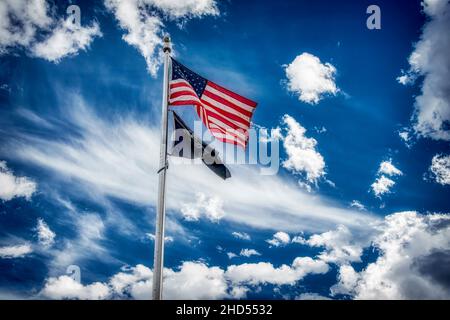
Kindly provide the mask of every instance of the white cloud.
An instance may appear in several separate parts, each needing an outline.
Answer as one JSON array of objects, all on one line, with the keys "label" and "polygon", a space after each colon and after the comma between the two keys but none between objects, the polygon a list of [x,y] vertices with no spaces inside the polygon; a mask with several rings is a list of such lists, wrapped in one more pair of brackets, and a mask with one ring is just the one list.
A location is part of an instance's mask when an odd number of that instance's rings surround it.
[{"label": "white cloud", "polygon": [[[331,295],[345,294],[358,299],[448,299],[450,295],[450,285],[446,266],[450,257],[450,214],[437,214],[421,215],[415,212],[399,212],[386,217],[384,221],[372,223],[369,233],[362,234],[352,233],[344,225],[325,233],[312,235],[305,243],[312,246],[325,248],[315,259],[308,257],[297,257],[290,266],[285,264],[277,267],[268,262],[250,263],[229,266],[225,269],[210,267],[201,262],[184,262],[177,270],[165,269],[165,299],[210,299],[243,298],[252,287],[269,284],[277,286],[295,284],[306,276],[312,274],[323,274],[329,272],[329,263],[337,264],[339,268],[338,281],[331,289]],[[114,276],[105,284],[96,284],[105,297],[128,297],[136,299],[147,299],[151,296],[152,271],[146,267],[139,265],[132,268],[125,269]],[[379,255],[376,261],[368,264],[366,268],[359,272],[352,267],[351,263],[360,261],[363,248],[368,248],[371,244],[379,250]],[[96,297],[100,294],[86,293],[81,289],[80,298]],[[315,295],[304,294],[298,297],[304,299],[320,298]],[[74,298],[74,295],[65,294],[65,297]]]},{"label": "white cloud", "polygon": [[291,243],[295,243],[305,245],[307,241],[303,236],[299,235],[300,236],[294,236],[291,241]]},{"label": "white cloud", "polygon": [[[127,268],[111,277],[107,283],[100,283],[98,282],[85,286],[76,282],[71,278],[67,276],[62,276],[58,278],[52,278],[48,279],[41,293],[42,296],[53,299],[94,299],[119,298],[129,298],[141,300],[147,299],[151,299],[153,271],[141,264],[131,268]],[[232,294],[228,292],[229,287],[224,276],[224,271],[218,267],[211,267],[199,262],[184,262],[178,270],[164,269],[164,299],[214,299],[233,298]],[[233,293],[242,295],[242,290],[238,290]]]},{"label": "white cloud", "polygon": [[[167,269],[164,270],[164,298],[169,299],[191,299],[195,300],[204,299],[216,299],[235,298],[233,299],[243,298],[248,290],[247,288],[237,285],[231,285],[230,281],[226,276],[225,271],[218,267],[210,267],[201,262],[188,261],[183,263],[177,270]],[[142,293],[148,292],[140,296],[136,295],[136,291],[132,296],[133,298],[148,299],[151,289],[151,280],[146,283],[148,284],[141,287],[146,287],[146,291],[142,290]]]},{"label": "white cloud", "polygon": [[223,208],[223,202],[220,198],[216,196],[208,197],[203,193],[196,193],[196,203],[186,203],[181,206],[181,211],[186,220],[191,221],[195,221],[199,220],[202,215],[209,219],[211,221],[216,222],[220,220],[225,214]]},{"label": "white cloud", "polygon": [[285,232],[280,231],[276,233],[275,233],[271,239],[266,240],[266,242],[275,247],[283,246],[289,244],[291,240],[289,234],[288,234]]},{"label": "white cloud", "polygon": [[414,49],[409,58],[410,70],[398,78],[399,82],[405,84],[412,83],[419,76],[423,76],[423,81],[421,84],[421,94],[415,98],[415,109],[413,117],[415,132],[420,136],[426,137],[437,140],[450,140],[450,132],[448,128],[448,123],[450,120],[450,84],[448,80],[448,71],[450,68],[450,41],[447,35],[450,25],[450,3],[446,0],[423,0],[425,14],[430,18],[425,24],[419,41],[415,44]]},{"label": "white cloud", "polygon": [[413,138],[412,130],[409,128],[404,128],[398,132],[400,138],[405,144],[407,148],[411,148],[414,143]]},{"label": "white cloud", "polygon": [[167,298],[174,299],[223,299],[229,297],[227,281],[224,276],[224,271],[218,267],[209,267],[203,263],[195,262],[184,262],[178,271],[174,271],[169,269],[165,270],[164,293]]},{"label": "white cloud", "polygon": [[318,260],[314,260],[309,257],[298,257],[293,261],[292,265],[282,265],[276,268],[271,263],[263,262],[250,264],[232,265],[228,267],[225,275],[232,283],[242,285],[242,284],[253,285],[253,286],[265,284],[284,285],[293,284],[302,279],[309,274],[323,274],[328,272],[329,268],[325,262]]},{"label": "white cloud", "polygon": [[251,239],[250,235],[244,232],[232,232],[232,235],[236,238],[238,239],[250,241]]},{"label": "white cloud", "polygon": [[330,231],[320,234],[313,235],[304,243],[314,247],[321,247],[325,248],[325,251],[321,252],[318,256],[321,260],[328,263],[332,263],[340,265],[352,262],[361,262],[360,258],[364,247],[368,245],[366,238],[363,238],[366,240],[358,239],[346,226],[340,225],[336,230]]},{"label": "white cloud", "polygon": [[231,289],[230,294],[232,299],[241,299],[246,298],[247,292],[250,291],[250,288],[243,286],[233,286]]},{"label": "white cloud", "polygon": [[[75,55],[81,50],[86,50],[94,38],[101,35],[98,23],[94,22],[87,26],[79,26],[71,22],[71,17],[65,19],[57,19],[52,12],[56,11],[44,0],[5,0],[0,3],[0,54],[7,53],[18,47],[25,49],[32,55],[54,62],[59,62],[63,57]],[[127,43],[137,48],[146,60],[148,71],[154,76],[161,63],[159,49],[164,28],[163,17],[183,23],[189,19],[220,15],[215,0],[191,0],[183,1],[161,0],[105,0],[105,5],[115,16],[120,26],[127,33],[122,37]]]},{"label": "white cloud", "polygon": [[431,171],[436,182],[442,185],[450,185],[450,155],[435,155],[432,159],[432,163],[430,167],[430,171]]},{"label": "white cloud", "polygon": [[[156,205],[157,176],[152,174],[158,170],[158,157],[157,152],[150,153],[146,150],[159,150],[159,129],[151,126],[146,122],[129,117],[105,121],[90,112],[78,96],[73,96],[61,103],[65,124],[77,129],[82,135],[69,135],[64,139],[41,138],[24,134],[10,142],[14,147],[9,150],[10,156],[52,172],[55,183],[65,184],[70,178],[70,185],[63,185],[70,191],[94,199],[111,197],[139,205]],[[219,180],[203,165],[171,164],[168,175],[166,209],[179,211],[183,204],[190,203],[197,193],[206,191],[212,195],[220,195],[223,202],[224,219],[253,227],[296,232],[301,231],[318,232],[328,230],[339,224],[344,224],[353,228],[366,228],[368,222],[377,219],[371,215],[343,207],[320,195],[311,195],[299,189],[295,182],[279,176],[263,176],[252,166],[232,166],[233,178],[226,181]]]},{"label": "white cloud", "polygon": [[36,33],[40,30],[45,30],[49,28],[52,22],[52,18],[48,14],[48,3],[44,0],[5,0],[0,2],[0,54],[6,53],[16,47],[28,47],[35,39]]},{"label": "white cloud", "polygon": [[333,295],[343,294],[346,295],[355,295],[355,288],[357,284],[360,279],[360,275],[356,272],[352,266],[348,265],[342,265],[339,267],[338,278],[338,282],[330,288],[330,293]]},{"label": "white cloud", "polygon": [[55,9],[44,0],[5,0],[0,3],[0,55],[13,51],[18,48],[23,49],[32,55],[46,59],[53,62],[57,62],[64,57],[76,55],[80,50],[86,50],[94,37],[102,35],[101,34],[98,24],[94,22],[91,26],[87,27],[77,26],[71,23],[69,17],[67,20],[54,18],[54,13]]},{"label": "white cloud", "polygon": [[381,196],[385,194],[390,193],[391,188],[395,185],[395,181],[387,177],[388,176],[392,177],[404,175],[401,171],[392,164],[392,159],[381,162],[377,173],[379,177],[375,181],[371,186],[373,192],[376,197],[381,198]]},{"label": "white cloud", "polygon": [[396,78],[396,79],[399,83],[403,85],[407,85],[412,83],[416,80],[416,76],[413,76],[415,75],[408,72],[404,72],[402,69],[402,75]]},{"label": "white cloud", "polygon": [[111,293],[109,287],[103,283],[97,282],[85,286],[68,276],[64,275],[57,278],[48,278],[41,293],[42,296],[49,299],[69,299],[90,300],[94,300],[105,299],[109,297]]},{"label": "white cloud", "polygon": [[397,168],[392,164],[392,159],[389,159],[389,160],[381,162],[378,172],[380,174],[384,174],[389,176],[393,176],[402,175],[403,173]]},{"label": "white cloud", "polygon": [[10,200],[16,197],[24,197],[28,200],[30,200],[32,195],[36,192],[36,183],[28,178],[26,177],[17,177],[9,170],[5,161],[0,161],[0,199],[6,201]]},{"label": "white cloud", "polygon": [[56,235],[53,231],[52,231],[44,220],[40,218],[38,221],[36,229],[38,238],[38,242],[43,246],[45,247],[49,247],[53,245],[55,240],[54,239]]},{"label": "white cloud", "polygon": [[186,1],[156,0],[105,0],[106,7],[115,15],[120,27],[126,31],[123,40],[138,49],[144,58],[147,64],[147,69],[150,74],[155,76],[158,69],[161,64],[161,53],[157,51],[160,48],[164,27],[162,19],[155,10],[160,10],[165,15],[172,19],[180,19],[185,20],[189,18],[199,18],[208,15],[219,15],[215,0],[206,0],[196,1],[192,0]]},{"label": "white cloud", "polygon": [[[239,299],[245,297],[251,286],[256,286],[268,284],[277,285],[292,285],[310,274],[323,274],[329,271],[328,265],[322,261],[306,257],[300,257],[295,259],[291,265],[282,265],[276,268],[270,263],[264,262],[252,264],[231,265],[225,270],[215,266],[208,266],[202,262],[190,261],[183,262],[179,268],[175,269],[164,268],[164,299]],[[102,283],[98,282],[88,285],[78,283],[68,276],[63,276],[48,279],[40,293],[41,296],[52,299],[112,299],[116,298],[151,299],[153,271],[144,265],[137,265],[133,267],[125,267],[119,272],[111,277],[108,282]]]},{"label": "white cloud", "polygon": [[33,251],[30,245],[26,244],[21,245],[7,246],[0,247],[0,258],[8,259],[13,258],[21,258],[29,254]]},{"label": "white cloud", "polygon": [[238,255],[232,252],[227,252],[227,255],[229,259],[231,259],[237,257],[238,257]]},{"label": "white cloud", "polygon": [[354,207],[358,209],[358,210],[365,211],[366,209],[364,205],[360,202],[357,200],[352,200],[351,204],[350,202],[350,207]]},{"label": "white cloud", "polygon": [[113,291],[121,297],[129,297],[140,300],[149,299],[151,298],[152,279],[153,275],[152,270],[141,264],[139,264],[134,267],[124,269],[123,272],[120,272],[115,275],[109,280],[109,284]]},{"label": "white cloud", "polygon": [[95,37],[102,36],[98,23],[94,22],[91,26],[84,27],[73,23],[70,17],[65,20],[60,20],[57,25],[53,30],[50,36],[43,41],[35,44],[31,50],[34,55],[52,62],[59,62],[63,57],[72,56],[78,53],[79,51],[87,49]]},{"label": "white cloud", "polygon": [[329,63],[322,64],[318,57],[308,53],[303,53],[297,56],[291,64],[287,65],[285,69],[287,79],[288,90],[299,95],[299,100],[311,104],[317,104],[326,94],[335,95],[337,94],[339,90],[335,83],[335,78],[336,68]]},{"label": "white cloud", "polygon": [[402,140],[406,142],[408,142],[410,138],[409,136],[409,132],[405,131],[401,131],[400,133],[399,131],[399,135]]},{"label": "white cloud", "polygon": [[216,4],[215,0],[186,0],[182,1],[176,0],[144,0],[144,2],[154,6],[159,9],[165,14],[174,19],[185,18],[199,18],[206,15],[210,15],[214,16],[219,15],[219,11]]},{"label": "white cloud", "polygon": [[[323,156],[316,150],[317,142],[314,138],[305,137],[306,129],[292,117],[285,114],[282,121],[285,126],[283,129],[279,129],[284,148],[288,157],[282,164],[285,168],[295,173],[306,175],[307,182],[312,183],[317,183],[317,180],[325,175],[325,162]],[[286,131],[286,134],[281,134],[282,130]]]},{"label": "white cloud", "polygon": [[250,257],[254,255],[258,256],[262,255],[259,252],[254,249],[249,249],[245,248],[247,249],[242,249],[240,252],[240,256]]},{"label": "white cloud", "polygon": [[330,298],[322,296],[316,293],[303,293],[294,299],[299,300],[331,300]]},{"label": "white cloud", "polygon": [[[165,236],[164,239],[165,242],[168,243],[175,241],[173,240],[175,239],[171,236]],[[150,240],[154,241],[155,239],[155,235],[151,233],[147,233],[146,235]]]},{"label": "white cloud", "polygon": [[375,182],[371,185],[371,187],[375,196],[380,198],[383,194],[389,193],[391,188],[395,185],[395,182],[392,180],[383,175],[382,176],[377,178]]},{"label": "white cloud", "polygon": [[341,266],[339,274],[339,282],[332,289],[333,294],[349,294],[359,299],[450,299],[450,284],[448,280],[449,272],[447,267],[450,256],[450,216],[446,214],[437,214],[421,215],[416,212],[401,212],[387,216],[384,221],[377,226],[378,233],[373,239],[373,243],[380,251],[380,255],[376,261],[369,264],[362,272],[357,272],[350,266]]},{"label": "white cloud", "polygon": [[[210,299],[243,298],[252,287],[269,284],[277,286],[286,285],[294,285],[309,274],[323,274],[329,271],[329,262],[339,265],[338,282],[331,289],[331,295],[346,294],[358,299],[429,299],[450,297],[450,283],[448,283],[448,270],[444,267],[450,257],[450,216],[442,214],[421,215],[414,212],[400,212],[386,217],[384,221],[373,223],[371,233],[364,235],[352,234],[343,225],[337,229],[320,234],[313,235],[306,241],[310,246],[324,247],[325,251],[319,254],[317,258],[303,257],[296,258],[291,265],[283,265],[276,267],[270,263],[266,262],[231,265],[224,269],[217,267],[210,267],[201,262],[184,262],[177,270],[165,269],[165,299]],[[147,299],[151,296],[152,270],[142,265],[126,268],[112,277],[107,283],[97,284],[104,297]],[[372,243],[380,251],[380,255],[375,262],[370,263],[364,270],[357,272],[350,263],[359,261],[362,254],[362,248],[366,248]],[[80,290],[80,298],[99,297],[90,290]],[[307,293],[297,297],[301,299],[318,299],[323,297]],[[54,294],[55,297],[75,298],[76,294]]]}]

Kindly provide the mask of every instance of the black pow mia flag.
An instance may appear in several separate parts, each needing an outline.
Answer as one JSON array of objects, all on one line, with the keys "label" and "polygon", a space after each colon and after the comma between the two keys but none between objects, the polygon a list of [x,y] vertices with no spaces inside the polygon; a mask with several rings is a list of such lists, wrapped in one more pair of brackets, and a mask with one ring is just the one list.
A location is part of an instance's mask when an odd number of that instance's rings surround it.
[{"label": "black pow mia flag", "polygon": [[223,179],[231,178],[231,174],[227,167],[223,163],[215,149],[205,143],[199,138],[195,136],[193,132],[176,113],[172,111],[174,122],[175,138],[173,142],[171,156],[182,157],[190,159],[201,158],[204,164],[217,175]]}]

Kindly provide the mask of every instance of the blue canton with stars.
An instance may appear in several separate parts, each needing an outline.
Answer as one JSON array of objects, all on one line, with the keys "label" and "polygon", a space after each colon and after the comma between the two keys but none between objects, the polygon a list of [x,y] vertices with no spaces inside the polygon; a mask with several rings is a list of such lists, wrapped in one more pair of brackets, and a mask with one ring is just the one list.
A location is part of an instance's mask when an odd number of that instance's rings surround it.
[{"label": "blue canton with stars", "polygon": [[208,80],[200,76],[194,72],[190,70],[172,58],[172,80],[183,79],[189,82],[193,88],[199,98],[200,98],[207,84]]}]

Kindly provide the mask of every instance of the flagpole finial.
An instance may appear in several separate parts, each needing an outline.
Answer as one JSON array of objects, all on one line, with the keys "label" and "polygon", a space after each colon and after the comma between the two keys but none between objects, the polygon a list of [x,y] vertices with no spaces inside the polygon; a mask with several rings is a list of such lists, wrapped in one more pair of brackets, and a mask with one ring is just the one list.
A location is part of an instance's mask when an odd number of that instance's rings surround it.
[{"label": "flagpole finial", "polygon": [[164,35],[163,42],[164,42],[163,47],[163,52],[166,53],[166,52],[170,53],[171,51],[171,43],[170,38],[167,34],[165,37]]}]

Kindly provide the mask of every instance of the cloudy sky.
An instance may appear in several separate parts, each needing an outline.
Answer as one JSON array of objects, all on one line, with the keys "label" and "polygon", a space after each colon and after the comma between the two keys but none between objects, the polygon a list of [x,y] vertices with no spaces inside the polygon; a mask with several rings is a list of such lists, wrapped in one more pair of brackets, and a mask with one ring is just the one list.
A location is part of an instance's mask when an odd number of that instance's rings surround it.
[{"label": "cloudy sky", "polygon": [[[253,118],[254,128],[264,128],[279,142],[280,170],[276,175],[261,175],[260,165],[229,165],[233,178],[222,182],[202,165],[172,164],[168,175],[164,297],[175,299],[229,299],[264,298],[287,299],[381,299],[450,298],[450,221],[448,200],[450,188],[450,85],[448,79],[450,67],[450,5],[447,0],[361,1],[112,0],[84,1],[3,0],[0,5],[0,299],[150,299],[151,293],[162,77],[161,58],[161,37],[170,34],[176,59],[206,77],[259,103]],[[381,10],[381,30],[369,30],[366,25],[368,5],[376,3]],[[80,6],[80,25],[65,11],[72,3]],[[187,121],[196,119],[191,107],[180,107],[180,113]]]}]

